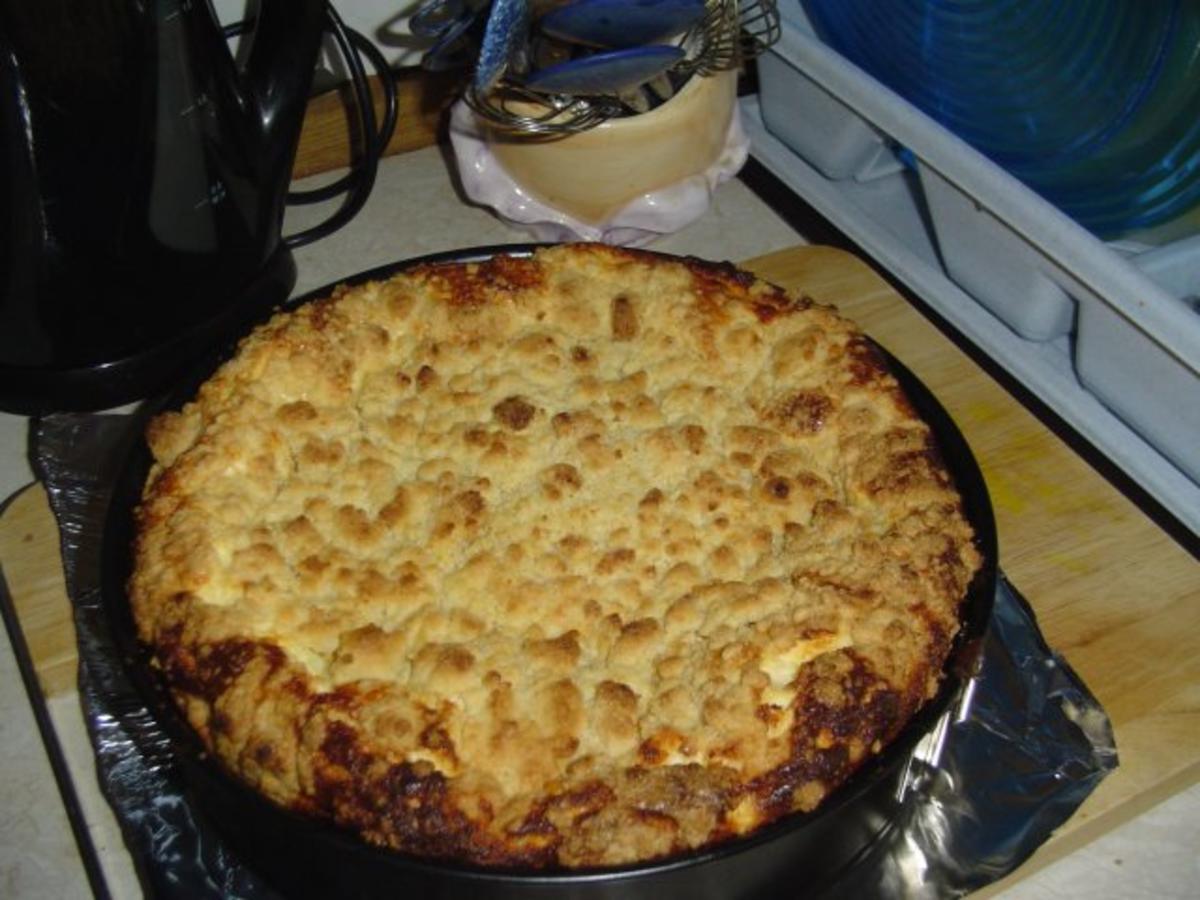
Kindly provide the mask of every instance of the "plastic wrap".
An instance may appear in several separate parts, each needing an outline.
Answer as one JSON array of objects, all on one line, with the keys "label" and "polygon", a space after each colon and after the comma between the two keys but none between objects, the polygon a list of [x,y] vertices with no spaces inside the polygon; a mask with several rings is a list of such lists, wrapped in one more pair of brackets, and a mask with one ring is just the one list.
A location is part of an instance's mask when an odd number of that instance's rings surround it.
[{"label": "plastic wrap", "polygon": [[[912,754],[903,783],[907,801],[901,814],[826,893],[830,896],[958,897],[1000,878],[1018,866],[1063,823],[1118,761],[1111,726],[1104,711],[1069,665],[1045,645],[1030,607],[1002,576],[980,666],[954,705]],[[33,456],[61,530],[67,587],[74,606],[80,655],[79,692],[96,755],[99,784],[114,809],[147,894],[170,898],[273,898],[279,895],[229,851],[215,827],[198,814],[175,770],[169,743],[126,678],[100,600],[101,531],[111,485],[133,435],[129,417],[118,415],[55,415],[34,423]]]}]

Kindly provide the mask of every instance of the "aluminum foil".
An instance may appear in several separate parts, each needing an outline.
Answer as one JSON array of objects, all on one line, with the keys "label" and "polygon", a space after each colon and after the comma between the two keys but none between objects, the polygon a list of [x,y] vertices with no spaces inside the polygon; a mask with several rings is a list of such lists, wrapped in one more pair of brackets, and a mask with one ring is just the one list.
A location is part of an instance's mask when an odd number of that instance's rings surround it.
[{"label": "aluminum foil", "polygon": [[[1070,666],[1044,643],[1030,607],[1002,575],[979,671],[964,687],[956,703],[912,754],[902,788],[909,795],[903,814],[837,882],[826,889],[827,896],[959,897],[1004,876],[1028,858],[1075,810],[1118,761],[1112,730],[1106,714]],[[96,755],[99,784],[114,809],[147,895],[166,898],[275,898],[279,895],[231,853],[214,827],[190,804],[171,759],[168,742],[126,678],[100,600],[100,537],[111,486],[134,436],[127,415],[54,415],[35,422],[32,438],[34,464],[46,486],[61,531],[66,581],[75,612],[80,657],[79,692]]]}]

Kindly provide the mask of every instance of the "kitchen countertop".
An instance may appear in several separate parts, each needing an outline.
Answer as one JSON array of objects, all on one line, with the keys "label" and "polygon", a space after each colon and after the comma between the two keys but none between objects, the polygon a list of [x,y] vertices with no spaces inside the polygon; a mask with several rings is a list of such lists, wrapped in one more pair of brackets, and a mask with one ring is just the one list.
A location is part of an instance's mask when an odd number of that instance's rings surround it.
[{"label": "kitchen countertop", "polygon": [[[467,246],[524,241],[527,236],[459,200],[440,148],[432,147],[383,161],[374,193],[362,213],[341,232],[296,252],[300,292],[392,260]],[[0,895],[11,897],[86,897],[88,885],[8,642],[0,640],[0,773]],[[1004,887],[1002,896],[1033,899],[1088,895],[1100,897],[1193,897],[1200,874],[1195,848],[1200,845],[1200,787],[1192,786],[1031,876]],[[738,180],[720,187],[708,215],[688,228],[657,243],[655,249],[718,259],[742,260],[807,242]],[[112,894],[117,897],[137,896],[139,889],[113,820],[96,787],[91,755],[75,693],[67,690],[46,703]],[[26,457],[27,419],[0,413],[0,501],[32,480]],[[289,216],[288,229],[302,228],[329,210],[300,208]],[[1188,713],[1197,711],[1194,695]]]}]

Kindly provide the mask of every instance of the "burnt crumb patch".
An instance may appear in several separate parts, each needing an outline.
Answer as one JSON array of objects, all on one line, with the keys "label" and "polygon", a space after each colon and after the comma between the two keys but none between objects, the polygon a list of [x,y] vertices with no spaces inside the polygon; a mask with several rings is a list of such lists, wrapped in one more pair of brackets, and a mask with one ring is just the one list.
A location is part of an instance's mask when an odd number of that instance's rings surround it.
[{"label": "burnt crumb patch", "polygon": [[726,261],[716,262],[689,257],[682,260],[695,279],[711,289],[722,287],[747,289],[757,281],[756,276]]},{"label": "burnt crumb patch", "polygon": [[756,297],[751,306],[754,313],[762,324],[769,324],[781,316],[805,310],[813,305],[811,299],[805,296],[794,302],[782,289],[776,288],[772,289],[770,293]]},{"label": "burnt crumb patch", "polygon": [[661,504],[664,499],[664,495],[660,488],[651,488],[639,502],[639,507],[655,507]]},{"label": "burnt crumb patch", "polygon": [[824,662],[807,669],[797,692],[797,723],[791,734],[792,760],[749,783],[749,789],[769,819],[784,815],[793,809],[796,792],[808,786],[841,784],[870,757],[868,748],[888,743],[920,700],[914,693],[906,696],[875,675],[864,661],[851,651],[827,656]]},{"label": "burnt crumb patch", "polygon": [[774,410],[774,417],[791,428],[805,434],[815,434],[821,430],[833,408],[833,402],[825,393],[813,390],[800,390],[786,397]]},{"label": "burnt crumb patch", "polygon": [[335,317],[337,302],[347,291],[346,285],[339,285],[330,297],[320,299],[309,304],[309,321],[314,330],[320,332],[326,330]]},{"label": "burnt crumb patch", "polygon": [[850,383],[855,386],[863,386],[882,381],[888,374],[887,364],[883,356],[874,343],[864,336],[856,336],[847,343],[846,351],[849,357]]},{"label": "burnt crumb patch", "polygon": [[534,805],[530,811],[519,823],[509,830],[515,835],[540,835],[555,836],[596,814],[616,800],[616,793],[602,781],[589,781],[570,790],[550,796]]},{"label": "burnt crumb patch", "polygon": [[497,293],[510,293],[535,289],[544,282],[544,274],[539,263],[529,258],[500,255],[482,262],[464,265],[450,264],[431,264],[415,267],[411,273],[414,277],[424,277],[437,289],[452,308],[468,312],[483,306]]},{"label": "burnt crumb patch", "polygon": [[283,665],[285,660],[282,650],[275,645],[249,640],[227,640],[195,646],[181,643],[174,644],[169,653],[162,654],[165,673],[170,683],[178,689],[213,702],[222,695],[256,658],[263,657],[272,671]]},{"label": "burnt crumb patch", "polygon": [[639,324],[636,312],[629,297],[624,294],[620,294],[613,298],[611,306],[611,323],[612,337],[614,341],[628,341],[637,336],[639,329]]},{"label": "burnt crumb patch", "polygon": [[514,395],[503,400],[494,406],[492,410],[496,420],[511,430],[520,431],[526,428],[532,420],[535,413],[535,407],[524,398],[518,395]]},{"label": "burnt crumb patch", "polygon": [[427,389],[436,383],[438,377],[436,372],[430,365],[422,365],[419,369],[416,376],[416,382],[419,390],[423,390]]},{"label": "burnt crumb patch", "polygon": [[769,494],[773,497],[780,500],[785,500],[789,497],[791,490],[789,482],[786,478],[778,477],[768,481],[766,487]]},{"label": "burnt crumb patch", "polygon": [[[544,865],[548,862],[546,851],[530,850],[526,854],[490,839],[479,827],[452,804],[446,777],[425,762],[388,764],[365,747],[356,729],[342,722],[328,722],[320,748],[314,799],[315,805],[330,814],[339,824],[357,829],[371,842],[385,846],[402,846],[416,854],[433,858],[470,860],[481,864]],[[439,741],[436,732],[428,732],[433,743]]]}]

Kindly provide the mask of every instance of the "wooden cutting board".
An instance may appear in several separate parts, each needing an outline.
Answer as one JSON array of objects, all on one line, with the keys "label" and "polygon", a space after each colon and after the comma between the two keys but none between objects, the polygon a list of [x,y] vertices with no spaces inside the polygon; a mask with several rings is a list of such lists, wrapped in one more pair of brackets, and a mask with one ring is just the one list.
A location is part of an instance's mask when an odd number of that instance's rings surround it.
[{"label": "wooden cutting board", "polygon": [[[996,508],[1003,570],[1033,605],[1048,641],[1067,658],[1105,706],[1115,726],[1121,765],[1033,860],[1012,877],[1020,877],[1079,846],[1200,779],[1200,565],[958,349],[863,262],[843,251],[822,247],[798,247],[748,261],[744,266],[785,287],[802,290],[818,301],[835,303],[903,362],[932,389],[958,423],[981,463]],[[45,690],[51,694],[74,689],[74,641],[65,597],[55,528],[41,489],[35,486],[15,499],[0,520],[0,558]]]}]

